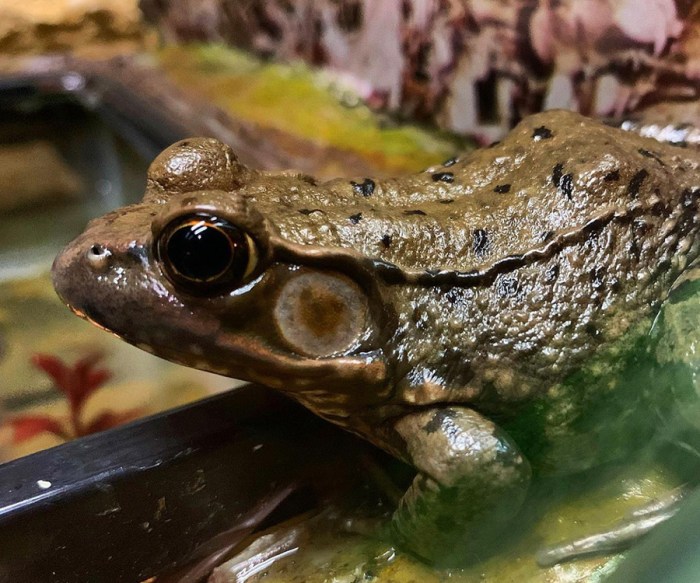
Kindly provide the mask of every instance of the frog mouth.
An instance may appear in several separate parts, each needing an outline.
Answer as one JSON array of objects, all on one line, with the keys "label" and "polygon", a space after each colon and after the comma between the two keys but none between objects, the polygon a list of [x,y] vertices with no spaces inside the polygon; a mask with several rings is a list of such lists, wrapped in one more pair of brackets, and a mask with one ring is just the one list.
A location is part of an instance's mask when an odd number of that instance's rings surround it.
[{"label": "frog mouth", "polygon": [[[387,368],[382,350],[375,350],[355,355],[335,356],[317,359],[289,355],[271,350],[269,346],[250,337],[244,337],[234,334],[221,334],[213,345],[206,336],[194,337],[176,347],[138,335],[117,331],[108,325],[109,317],[97,306],[87,302],[80,306],[68,305],[73,313],[104,331],[142,350],[178,364],[250,382],[256,382],[275,389],[290,393],[315,392],[321,386],[326,387],[331,385],[342,394],[344,387],[349,387],[361,401],[358,391],[364,391],[374,399],[380,400],[386,396],[380,387],[387,386]],[[204,357],[205,350],[199,346],[208,346],[206,350],[208,357]]]},{"label": "frog mouth", "polygon": [[[83,319],[87,321],[91,324],[103,331],[107,332],[111,334],[116,335],[114,332],[89,315],[88,316],[88,312],[69,304],[67,304],[72,313]],[[66,302],[61,298],[62,301]],[[59,293],[59,297],[61,297]]]},{"label": "frog mouth", "polygon": [[94,309],[90,306],[78,307],[67,303],[57,290],[57,294],[61,300],[65,303],[72,313],[96,327],[102,331],[106,332],[119,339],[123,339],[123,336],[114,331],[103,323],[104,319],[97,315],[95,313]]},{"label": "frog mouth", "polygon": [[[223,335],[208,351],[211,355],[206,359],[190,350],[169,349],[147,350],[169,360],[180,364],[247,381],[259,383],[286,392],[292,393],[316,390],[320,386],[326,386],[330,383],[338,390],[345,386],[358,390],[357,386],[371,387],[377,397],[381,397],[379,387],[387,384],[387,369],[383,353],[379,350],[348,356],[337,356],[315,359],[298,356],[291,356],[271,350],[269,346],[249,337],[241,337],[234,335]],[[140,348],[145,348],[136,342],[131,342]]]}]

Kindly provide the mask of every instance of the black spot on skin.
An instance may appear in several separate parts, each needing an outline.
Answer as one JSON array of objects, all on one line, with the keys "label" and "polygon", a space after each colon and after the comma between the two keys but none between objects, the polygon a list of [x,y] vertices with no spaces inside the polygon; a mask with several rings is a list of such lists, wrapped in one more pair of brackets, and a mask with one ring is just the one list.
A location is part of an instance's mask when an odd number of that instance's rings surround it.
[{"label": "black spot on skin", "polygon": [[520,286],[517,280],[514,276],[508,276],[499,278],[496,284],[496,290],[497,294],[501,297],[511,297],[516,296],[520,289]]},{"label": "black spot on skin", "polygon": [[371,178],[366,178],[362,183],[358,183],[352,180],[351,182],[354,192],[363,196],[368,197],[372,195],[375,189],[375,183]]},{"label": "black spot on skin", "polygon": [[613,182],[619,180],[620,176],[620,172],[616,168],[616,170],[610,172],[604,176],[604,181],[607,182]]},{"label": "black spot on skin", "polygon": [[392,242],[392,238],[390,235],[386,234],[382,237],[381,241],[382,245],[386,248],[390,247]]},{"label": "black spot on skin", "polygon": [[614,276],[609,279],[611,280],[610,281],[609,286],[611,291],[615,293],[619,292],[621,288],[621,283],[619,279]]},{"label": "black spot on skin", "polygon": [[558,188],[560,184],[563,174],[564,163],[558,163],[553,167],[551,180],[553,185]]},{"label": "black spot on skin", "polygon": [[559,186],[561,192],[565,195],[568,200],[572,200],[573,188],[573,176],[570,172],[562,177]]},{"label": "black spot on skin", "polygon": [[590,271],[589,274],[592,285],[595,290],[599,290],[603,289],[605,282],[605,275],[606,273],[604,267],[598,266]]},{"label": "black spot on skin", "polygon": [[323,212],[322,209],[299,209],[298,212],[302,214],[307,216],[315,212]]},{"label": "black spot on skin", "polygon": [[554,186],[561,190],[561,192],[565,195],[567,199],[571,200],[573,192],[573,176],[571,173],[563,174],[564,163],[558,163],[553,167],[551,179]]},{"label": "black spot on skin", "polygon": [[507,193],[510,191],[511,185],[512,184],[500,184],[502,185],[498,185],[494,188],[494,192],[501,194],[503,193]]},{"label": "black spot on skin", "polygon": [[459,288],[455,288],[453,287],[446,292],[444,296],[450,304],[455,304],[461,297],[463,291]]},{"label": "black spot on skin", "polygon": [[458,158],[454,157],[451,158],[443,162],[442,165],[444,167],[449,167],[455,164],[458,160]]},{"label": "black spot on skin", "polygon": [[554,235],[554,231],[549,231],[543,232],[540,236],[541,241],[544,242],[551,240]]},{"label": "black spot on skin", "polygon": [[636,259],[639,260],[640,256],[640,249],[636,241],[637,240],[632,240],[627,246],[627,253]]},{"label": "black spot on skin", "polygon": [[593,323],[589,322],[585,324],[584,329],[586,333],[593,337],[598,337],[601,332]]},{"label": "black spot on skin", "polygon": [[586,249],[590,249],[592,245],[594,245],[600,234],[600,231],[590,228],[584,227],[583,232],[585,233],[585,237]]},{"label": "black spot on skin", "polygon": [[355,214],[348,217],[352,224],[358,224],[362,218],[362,212]]},{"label": "black spot on skin", "polygon": [[533,130],[532,138],[536,141],[552,138],[553,134],[551,130],[545,126],[541,126]]},{"label": "black spot on skin", "polygon": [[432,278],[433,277],[434,277],[440,273],[440,270],[438,269],[427,269],[426,271],[425,269],[425,274]]},{"label": "black spot on skin", "polygon": [[641,218],[634,219],[632,224],[634,228],[635,235],[640,236],[638,237],[643,237],[647,235],[651,229],[649,222],[643,218],[639,217]]},{"label": "black spot on skin", "polygon": [[641,169],[632,177],[628,185],[627,192],[628,195],[633,198],[638,196],[641,187],[644,181],[648,177],[648,173],[645,169]]},{"label": "black spot on skin", "polygon": [[436,432],[442,428],[444,422],[455,418],[456,414],[452,409],[440,409],[436,411],[431,419],[423,428],[423,429],[427,434],[431,434]]},{"label": "black spot on skin", "polygon": [[450,204],[454,202],[454,199],[442,199],[438,201],[441,204]]},{"label": "black spot on skin", "polygon": [[545,271],[545,282],[552,283],[557,280],[560,272],[560,268],[559,264],[553,265]]},{"label": "black spot on skin", "polygon": [[451,172],[438,172],[432,174],[432,180],[436,182],[441,181],[441,182],[452,183],[454,182],[454,174]]},{"label": "black spot on skin", "polygon": [[477,229],[473,231],[473,251],[477,257],[482,258],[487,254],[490,247],[490,242],[486,230],[482,229]]},{"label": "black spot on skin", "polygon": [[663,166],[665,166],[664,162],[661,159],[658,154],[655,153],[639,147],[638,152],[643,156],[653,159],[658,163]]},{"label": "black spot on skin", "polygon": [[[671,263],[671,258],[662,258],[658,263],[658,268],[660,272],[662,272],[670,267]],[[660,306],[660,300],[653,300],[649,305],[652,306],[652,310],[656,309],[654,306]]]},{"label": "black spot on skin", "polygon": [[425,217],[426,213],[424,211],[417,209],[413,210],[409,210],[403,211],[403,214],[408,216],[415,215],[424,215]]},{"label": "black spot on skin", "polygon": [[696,202],[700,196],[700,188],[689,188],[682,191],[682,196],[681,203],[684,208],[690,208],[696,204]]}]

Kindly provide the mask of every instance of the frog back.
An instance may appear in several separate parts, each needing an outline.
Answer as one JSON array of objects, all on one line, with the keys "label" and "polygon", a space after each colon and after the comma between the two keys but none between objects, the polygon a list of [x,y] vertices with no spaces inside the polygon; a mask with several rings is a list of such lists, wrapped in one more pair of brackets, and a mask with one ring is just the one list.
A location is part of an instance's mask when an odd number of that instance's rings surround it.
[{"label": "frog back", "polygon": [[350,180],[339,179],[317,185],[311,178],[306,186],[290,185],[288,176],[266,176],[257,188],[251,184],[248,191],[279,230],[282,238],[306,245],[347,248],[409,273],[482,271],[507,258],[545,249],[547,245],[585,229],[591,223],[657,203],[667,207],[677,204],[679,189],[696,188],[700,157],[697,153],[606,126],[570,112],[556,111],[532,116],[515,128],[499,145],[478,150],[408,177],[380,180],[365,178]]}]

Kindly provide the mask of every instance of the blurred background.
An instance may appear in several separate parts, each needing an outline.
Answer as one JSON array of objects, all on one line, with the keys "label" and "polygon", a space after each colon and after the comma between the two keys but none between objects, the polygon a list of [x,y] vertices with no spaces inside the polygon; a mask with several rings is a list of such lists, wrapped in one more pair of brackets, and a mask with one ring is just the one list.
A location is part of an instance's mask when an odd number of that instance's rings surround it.
[{"label": "blurred background", "polygon": [[[172,365],[125,344],[72,315],[55,296],[48,276],[53,257],[91,218],[141,198],[149,161],[171,142],[192,135],[214,136],[230,144],[245,164],[262,169],[294,168],[323,178],[397,174],[418,171],[468,149],[494,142],[526,114],[550,108],[566,108],[679,142],[696,143],[700,124],[700,4],[689,0],[143,0],[1,0],[0,7],[0,325],[0,458],[5,461],[232,387],[237,381]],[[649,463],[611,470],[586,490],[557,491],[550,508],[539,513],[528,536],[477,570],[451,575],[459,580],[596,581],[612,569],[616,559],[599,558],[539,570],[531,557],[542,541],[553,542],[580,532],[571,526],[600,527],[679,483],[679,477]],[[273,569],[245,577],[233,567],[213,580],[326,581],[357,581],[371,570],[365,581],[438,581],[445,577],[405,557],[392,561],[358,543],[321,534],[308,543],[290,572],[283,556]]]}]

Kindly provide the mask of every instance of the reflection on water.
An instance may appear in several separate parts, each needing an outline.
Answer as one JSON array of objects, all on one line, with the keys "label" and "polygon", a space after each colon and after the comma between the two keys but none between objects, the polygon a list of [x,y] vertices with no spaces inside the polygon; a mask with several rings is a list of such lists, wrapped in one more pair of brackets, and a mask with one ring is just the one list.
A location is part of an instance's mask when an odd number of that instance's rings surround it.
[{"label": "reflection on water", "polygon": [[147,162],[141,158],[123,141],[90,112],[61,98],[38,98],[19,104],[0,100],[0,211],[3,227],[0,231],[0,281],[46,269],[59,248],[80,232],[89,218],[136,200],[144,190]]}]

